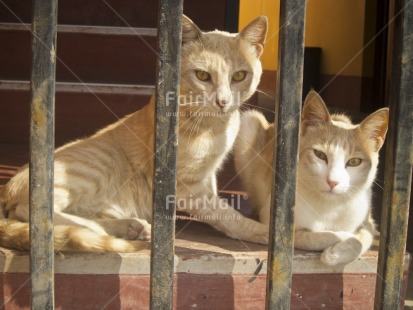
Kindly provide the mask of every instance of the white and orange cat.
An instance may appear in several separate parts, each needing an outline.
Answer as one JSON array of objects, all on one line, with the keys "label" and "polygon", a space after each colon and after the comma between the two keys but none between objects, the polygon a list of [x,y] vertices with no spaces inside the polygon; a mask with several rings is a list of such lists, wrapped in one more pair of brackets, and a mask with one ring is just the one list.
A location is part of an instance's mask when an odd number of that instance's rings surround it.
[{"label": "white and orange cat", "polygon": [[[259,59],[262,53],[267,30],[267,17],[259,17],[246,26],[238,35],[220,31],[202,32],[191,20],[183,16],[180,96],[181,104],[179,108],[179,138],[177,168],[177,192],[178,208],[203,220],[230,237],[263,244],[268,243],[268,226],[244,217],[217,196],[216,174],[233,145],[240,126],[239,108],[256,90],[262,71]],[[150,240],[152,212],[153,154],[154,140],[154,97],[150,104],[138,111],[101,130],[91,137],[68,144],[55,151],[54,215],[56,251],[73,250],[100,252],[128,252],[145,248],[147,243],[139,240]],[[29,249],[28,225],[29,215],[29,170],[26,164],[0,192],[0,245],[12,248]]]},{"label": "white and orange cat", "polygon": [[[295,229],[294,246],[299,249],[322,251],[321,261],[328,265],[347,263],[357,258],[370,248],[375,234],[375,225],[371,215],[372,184],[375,178],[378,162],[378,153],[383,144],[388,126],[388,108],[383,108],[370,115],[360,125],[355,125],[344,115],[329,113],[322,99],[315,91],[311,91],[305,101],[302,114],[295,210]],[[268,224],[270,220],[270,206],[272,177],[273,150],[276,139],[275,132],[276,125],[268,123],[261,113],[252,110],[244,113],[241,118],[241,127],[234,151],[236,167],[247,190],[253,206],[259,213],[260,222]]]}]

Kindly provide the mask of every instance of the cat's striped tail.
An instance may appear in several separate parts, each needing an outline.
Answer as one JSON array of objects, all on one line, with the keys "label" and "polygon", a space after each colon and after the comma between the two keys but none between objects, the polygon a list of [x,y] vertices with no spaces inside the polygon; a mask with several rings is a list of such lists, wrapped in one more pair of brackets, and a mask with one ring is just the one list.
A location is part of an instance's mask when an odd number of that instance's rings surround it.
[{"label": "cat's striped tail", "polygon": [[[112,252],[123,253],[134,252],[145,249],[149,249],[149,243],[141,241],[132,241],[98,234],[86,228],[62,225],[58,225],[54,227],[54,248],[56,252],[64,251],[75,252],[82,252],[105,253]],[[27,223],[6,219],[0,215],[0,246],[20,250],[30,250],[29,224]]]}]

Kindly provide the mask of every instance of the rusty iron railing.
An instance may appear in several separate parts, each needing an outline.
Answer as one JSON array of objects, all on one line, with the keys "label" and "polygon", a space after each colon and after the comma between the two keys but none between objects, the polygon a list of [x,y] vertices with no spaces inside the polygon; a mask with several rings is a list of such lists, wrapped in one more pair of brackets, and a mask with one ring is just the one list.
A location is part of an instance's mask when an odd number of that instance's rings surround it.
[{"label": "rusty iron railing", "polygon": [[[268,309],[290,309],[293,248],[294,200],[301,103],[305,6],[305,0],[281,0],[279,64],[277,83],[278,141],[275,150],[274,163],[277,173],[274,178],[271,218],[266,303]],[[54,309],[53,272],[53,169],[55,64],[57,0],[34,0],[31,90],[32,96],[31,129],[30,191],[31,271],[31,309]],[[383,219],[375,305],[377,309],[399,309],[407,226],[407,219],[411,181],[412,162],[413,82],[412,72],[413,38],[413,4],[406,0],[396,0],[396,9],[393,69],[390,106],[391,116],[386,158],[385,195],[383,203]],[[166,196],[176,194],[177,119],[180,66],[182,0],[160,0],[158,28],[158,74],[156,90],[154,186],[153,197],[153,221],[151,263],[151,290],[150,303],[151,309],[171,309],[173,304],[174,258],[174,238],[175,222],[170,220],[176,212],[171,205],[165,206]],[[176,95],[168,96],[168,105],[165,98],[168,92]]]},{"label": "rusty iron railing", "polygon": [[30,259],[31,283],[31,309],[54,309],[54,258],[53,235],[53,190],[54,162],[54,116],[56,41],[57,9],[57,0],[36,0],[33,5],[32,28],[32,58],[31,81],[31,119],[30,142],[30,233],[31,244]]},{"label": "rusty iron railing", "polygon": [[166,205],[167,197],[176,197],[176,168],[178,133],[178,119],[177,115],[180,74],[181,26],[182,20],[183,0],[160,0],[158,20],[158,59],[156,93],[155,126],[155,151],[153,197],[152,247],[151,254],[151,284],[150,305],[151,309],[172,309],[173,301],[174,257],[175,222],[173,219],[175,214],[175,203]]},{"label": "rusty iron railing", "polygon": [[294,214],[296,179],[296,171],[298,155],[299,132],[302,91],[304,56],[304,31],[306,0],[292,0],[280,2],[279,50],[276,92],[276,109],[278,117],[277,126],[277,142],[274,146],[274,172],[272,189],[271,214],[267,271],[267,284],[266,305],[267,309],[290,309],[293,251]]},{"label": "rusty iron railing", "polygon": [[413,2],[405,0],[396,0],[394,11],[394,32],[393,53],[390,93],[390,113],[389,128],[387,136],[384,195],[383,200],[380,245],[375,298],[375,309],[400,309],[405,254],[411,185],[413,154],[413,28]]}]

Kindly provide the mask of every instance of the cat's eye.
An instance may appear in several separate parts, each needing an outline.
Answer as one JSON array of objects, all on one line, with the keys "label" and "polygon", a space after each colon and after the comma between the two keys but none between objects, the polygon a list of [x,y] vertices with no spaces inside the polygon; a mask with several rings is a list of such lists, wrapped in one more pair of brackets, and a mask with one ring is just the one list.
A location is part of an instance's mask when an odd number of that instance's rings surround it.
[{"label": "cat's eye", "polygon": [[351,158],[346,164],[346,166],[353,167],[359,166],[361,164],[362,160],[363,159],[357,158]]},{"label": "cat's eye", "polygon": [[321,151],[314,149],[314,154],[320,159],[326,162],[328,162],[328,160],[326,154]]},{"label": "cat's eye", "polygon": [[238,82],[243,81],[246,77],[246,71],[238,71],[233,74],[232,79],[233,81]]},{"label": "cat's eye", "polygon": [[207,81],[211,80],[211,76],[208,72],[200,70],[196,70],[196,75],[199,80],[203,81]]}]

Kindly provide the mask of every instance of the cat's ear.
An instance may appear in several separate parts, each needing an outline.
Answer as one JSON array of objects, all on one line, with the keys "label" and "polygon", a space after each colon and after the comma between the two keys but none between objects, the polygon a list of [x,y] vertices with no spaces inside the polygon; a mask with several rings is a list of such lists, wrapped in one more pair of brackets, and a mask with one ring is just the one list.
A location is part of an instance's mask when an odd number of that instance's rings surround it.
[{"label": "cat's ear", "polygon": [[251,22],[245,27],[240,32],[238,35],[240,38],[248,42],[254,46],[257,57],[260,57],[264,49],[264,45],[267,33],[268,25],[268,20],[266,16],[260,16]]},{"label": "cat's ear", "polygon": [[323,125],[330,122],[331,120],[329,112],[323,100],[317,92],[313,90],[311,90],[306,97],[303,108],[301,120],[301,131],[303,135],[309,127],[313,127]]},{"label": "cat's ear", "polygon": [[182,23],[182,44],[184,44],[195,40],[199,40],[202,36],[202,32],[191,19],[184,15],[183,14]]},{"label": "cat's ear", "polygon": [[388,127],[389,113],[389,108],[383,108],[371,114],[361,123],[359,127],[363,136],[367,139],[373,142],[373,147],[376,152],[380,150],[384,142]]}]

